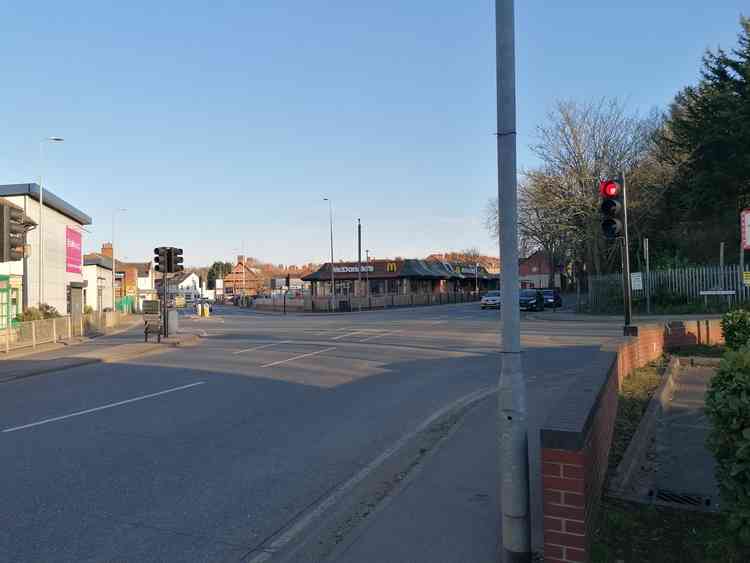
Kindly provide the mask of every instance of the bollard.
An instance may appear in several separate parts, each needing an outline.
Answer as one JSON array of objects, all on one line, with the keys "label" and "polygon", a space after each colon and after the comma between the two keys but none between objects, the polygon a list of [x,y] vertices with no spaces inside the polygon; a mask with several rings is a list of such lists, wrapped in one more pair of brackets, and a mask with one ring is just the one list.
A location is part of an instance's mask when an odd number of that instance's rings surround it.
[{"label": "bollard", "polygon": [[32,334],[32,347],[35,348],[36,346],[36,322],[32,320],[31,324]]}]

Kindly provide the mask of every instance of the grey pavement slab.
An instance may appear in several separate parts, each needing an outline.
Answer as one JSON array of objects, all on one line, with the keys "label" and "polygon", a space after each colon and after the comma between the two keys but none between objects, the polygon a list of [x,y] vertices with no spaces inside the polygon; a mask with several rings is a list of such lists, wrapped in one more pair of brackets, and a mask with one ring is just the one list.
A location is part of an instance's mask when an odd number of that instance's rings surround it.
[{"label": "grey pavement slab", "polygon": [[705,445],[710,429],[710,423],[704,411],[706,388],[715,372],[715,368],[703,366],[683,367],[679,372],[674,392],[662,415],[657,431],[658,470],[656,477],[656,487],[682,494],[698,495],[711,498],[715,503],[718,499],[718,488],[715,477],[715,459]]},{"label": "grey pavement slab", "polygon": [[494,420],[496,409],[496,396],[491,396],[470,412],[460,427],[437,453],[426,461],[424,469],[380,511],[369,519],[333,560],[337,562],[379,563],[385,561],[406,561],[414,563],[453,563],[458,562],[493,563],[497,561],[499,530],[498,454]]}]

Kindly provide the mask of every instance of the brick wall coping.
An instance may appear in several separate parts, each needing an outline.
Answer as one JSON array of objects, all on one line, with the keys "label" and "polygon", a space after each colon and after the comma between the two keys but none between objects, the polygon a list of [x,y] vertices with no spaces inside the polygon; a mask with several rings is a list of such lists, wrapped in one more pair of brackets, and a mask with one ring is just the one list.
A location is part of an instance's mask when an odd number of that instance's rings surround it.
[{"label": "brick wall coping", "polygon": [[621,342],[628,342],[633,336],[626,339],[619,339],[619,343],[613,343],[602,346],[603,353],[591,359],[586,372],[578,377],[575,384],[555,407],[541,428],[541,447],[546,448],[578,451],[582,449],[587,435],[609,378],[614,372],[617,360],[617,348]]}]

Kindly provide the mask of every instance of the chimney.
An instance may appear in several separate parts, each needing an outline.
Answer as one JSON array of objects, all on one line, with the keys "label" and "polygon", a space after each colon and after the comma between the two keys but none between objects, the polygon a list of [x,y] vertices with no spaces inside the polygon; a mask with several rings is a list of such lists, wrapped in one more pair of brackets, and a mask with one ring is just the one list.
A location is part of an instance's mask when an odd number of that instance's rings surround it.
[{"label": "chimney", "polygon": [[103,256],[107,257],[112,258],[113,254],[112,244],[108,242],[102,244],[101,253]]},{"label": "chimney", "polygon": [[244,264],[245,262],[245,256],[243,255],[238,255],[237,258],[237,263],[240,264]]}]

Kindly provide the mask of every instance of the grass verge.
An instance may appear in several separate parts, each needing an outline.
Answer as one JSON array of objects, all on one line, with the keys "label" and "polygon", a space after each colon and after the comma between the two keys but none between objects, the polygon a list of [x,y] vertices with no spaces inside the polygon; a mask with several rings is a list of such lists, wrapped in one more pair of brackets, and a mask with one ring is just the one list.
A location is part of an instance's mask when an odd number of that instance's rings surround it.
[{"label": "grass verge", "polygon": [[618,408],[609,460],[609,473],[613,474],[623,457],[627,448],[654,393],[660,383],[667,364],[666,360],[661,359],[635,371],[623,381],[618,397]]},{"label": "grass verge", "polygon": [[597,563],[635,562],[684,563],[740,563],[748,561],[748,554],[740,552],[726,533],[725,516],[689,511],[680,511],[670,508],[626,502],[605,497],[600,508],[599,523],[592,548],[592,562]]}]

